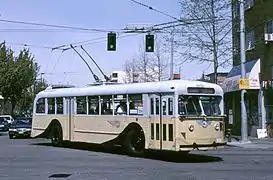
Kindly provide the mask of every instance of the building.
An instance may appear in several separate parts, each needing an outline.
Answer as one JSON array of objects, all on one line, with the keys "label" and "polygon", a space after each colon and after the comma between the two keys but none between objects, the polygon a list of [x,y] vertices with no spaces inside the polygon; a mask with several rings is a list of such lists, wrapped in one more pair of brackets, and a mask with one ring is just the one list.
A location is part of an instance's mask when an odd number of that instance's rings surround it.
[{"label": "building", "polygon": [[[263,118],[269,123],[272,118],[272,111],[269,107],[273,105],[273,100],[269,97],[267,92],[263,91],[262,87],[263,81],[272,79],[273,55],[273,1],[261,0],[245,0],[245,22],[246,54],[246,64],[245,62],[246,75],[250,83],[246,96],[246,102],[245,100],[247,111],[248,128],[249,135],[256,136],[256,129],[259,128],[264,127]],[[227,78],[224,83],[225,98],[227,102],[225,102],[227,113],[232,119],[233,134],[240,135],[241,123],[240,93],[239,86],[239,80],[241,76],[240,57],[240,34],[239,11],[239,0],[232,0],[232,18],[233,27],[232,32],[233,54],[233,67],[227,76]]]},{"label": "building", "polygon": [[148,69],[146,73],[146,75],[142,72],[133,72],[117,71],[113,71],[110,77],[111,82],[120,83],[136,83],[140,82],[155,81],[159,81],[159,76],[158,71],[155,67],[155,69]]},{"label": "building", "polygon": [[[201,79],[198,80],[200,80],[212,83],[215,83],[215,73],[211,73],[207,74],[203,74]],[[226,76],[229,74],[226,72],[218,72],[217,75],[217,79],[216,83],[221,86],[222,86],[226,78]]]},{"label": "building", "polygon": [[128,83],[130,79],[129,78],[127,75],[128,74],[124,71],[113,71],[110,77],[111,81],[111,82],[120,83]]}]

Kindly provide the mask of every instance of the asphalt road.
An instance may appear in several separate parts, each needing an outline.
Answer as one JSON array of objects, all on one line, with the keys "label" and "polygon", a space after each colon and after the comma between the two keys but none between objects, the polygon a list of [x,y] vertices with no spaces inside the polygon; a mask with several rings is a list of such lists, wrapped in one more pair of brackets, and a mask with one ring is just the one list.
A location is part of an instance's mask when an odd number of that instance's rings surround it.
[{"label": "asphalt road", "polygon": [[168,153],[148,152],[146,157],[138,158],[125,155],[117,148],[106,151],[96,147],[79,144],[69,144],[62,148],[51,147],[47,140],[39,139],[19,139],[9,140],[5,133],[0,136],[0,180],[7,180],[22,179],[26,180],[61,179],[68,179],[111,180],[143,180],[141,179],[150,180],[154,179],[159,180],[179,179],[184,180],[215,180],[213,179],[221,180],[225,179],[236,180],[273,180],[273,148],[256,148],[226,147],[225,149],[203,152],[195,152],[185,155],[178,153]]}]

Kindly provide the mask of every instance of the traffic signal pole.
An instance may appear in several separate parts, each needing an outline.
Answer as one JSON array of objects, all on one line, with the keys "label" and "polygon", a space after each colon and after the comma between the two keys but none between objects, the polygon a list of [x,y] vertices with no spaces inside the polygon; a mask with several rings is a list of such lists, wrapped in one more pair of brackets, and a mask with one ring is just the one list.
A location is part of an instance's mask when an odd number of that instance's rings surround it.
[{"label": "traffic signal pole", "polygon": [[[241,68],[241,78],[246,78],[245,65],[246,56],[245,45],[245,26],[244,7],[244,0],[239,0],[240,6],[240,50]],[[243,143],[248,141],[248,131],[247,116],[245,102],[244,96],[247,90],[243,89],[241,91],[241,142],[243,142]]]}]

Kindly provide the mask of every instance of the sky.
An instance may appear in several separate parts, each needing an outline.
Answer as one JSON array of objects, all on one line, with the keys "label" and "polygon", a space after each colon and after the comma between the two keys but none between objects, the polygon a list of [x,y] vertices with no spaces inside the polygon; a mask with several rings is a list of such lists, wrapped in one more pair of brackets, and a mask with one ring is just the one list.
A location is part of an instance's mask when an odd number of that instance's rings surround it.
[{"label": "sky", "polygon": [[[139,46],[144,44],[144,40],[145,34],[139,34],[126,37],[121,37],[127,35],[121,34],[117,41],[117,51],[111,52],[107,51],[106,32],[76,31],[33,32],[11,31],[10,29],[19,28],[40,28],[44,29],[44,27],[8,23],[0,22],[0,42],[4,42],[17,53],[24,47],[23,44],[28,44],[31,51],[40,67],[40,72],[50,85],[59,83],[66,84],[72,84],[78,86],[84,86],[94,81],[93,77],[87,67],[77,54],[72,49],[63,52],[59,50],[50,51],[51,49],[41,47],[54,47],[62,45],[67,45],[77,42],[88,41],[84,47],[96,61],[104,72],[109,75],[114,71],[119,70],[124,70],[124,62],[133,58],[139,50]],[[108,30],[119,30],[129,26],[130,27],[138,26],[138,27],[156,24],[171,21],[171,18],[134,3],[130,0],[79,0],[75,1],[61,0],[46,0],[42,1],[32,0],[2,0],[0,8],[0,19],[60,25],[84,28],[94,28]],[[200,64],[193,62],[191,63],[185,63],[179,66],[174,67],[175,73],[181,72],[182,79],[195,79],[200,78],[203,72],[210,73],[213,71],[213,67],[208,64]],[[141,0],[139,1],[172,16],[179,17],[180,8],[177,0]],[[102,78],[101,75],[93,63],[88,61],[93,71]],[[179,59],[175,58],[173,62],[178,63]],[[103,38],[99,40],[93,41],[97,38]],[[167,55],[167,61],[171,59]],[[84,43],[74,44],[75,45],[81,45]],[[222,68],[218,71],[224,71]],[[82,53],[79,48],[79,52]],[[31,46],[36,45],[37,47]]]}]

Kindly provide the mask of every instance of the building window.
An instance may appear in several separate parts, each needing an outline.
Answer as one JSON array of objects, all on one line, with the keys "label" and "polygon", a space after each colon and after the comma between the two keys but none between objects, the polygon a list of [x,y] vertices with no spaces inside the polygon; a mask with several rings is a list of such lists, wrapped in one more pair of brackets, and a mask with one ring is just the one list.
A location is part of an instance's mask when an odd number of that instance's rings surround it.
[{"label": "building window", "polygon": [[246,10],[250,9],[254,4],[254,0],[245,0],[245,6],[244,4],[245,8],[244,6],[245,10]]},{"label": "building window", "polygon": [[234,52],[235,54],[239,54],[240,48],[240,33],[235,34],[237,35],[235,38],[235,45]]},{"label": "building window", "polygon": [[236,0],[233,4],[233,18],[237,17],[238,15],[239,17],[240,9],[240,3],[237,1]]},{"label": "building window", "polygon": [[255,44],[255,42],[254,31],[249,31],[251,32],[247,32],[246,35],[246,50],[250,50],[254,48]]},{"label": "building window", "polygon": [[115,78],[119,77],[118,76],[118,73],[112,73],[112,77]]},{"label": "building window", "polygon": [[271,20],[267,22],[266,21],[265,28],[265,33],[268,34],[273,34],[273,21]]}]

